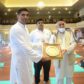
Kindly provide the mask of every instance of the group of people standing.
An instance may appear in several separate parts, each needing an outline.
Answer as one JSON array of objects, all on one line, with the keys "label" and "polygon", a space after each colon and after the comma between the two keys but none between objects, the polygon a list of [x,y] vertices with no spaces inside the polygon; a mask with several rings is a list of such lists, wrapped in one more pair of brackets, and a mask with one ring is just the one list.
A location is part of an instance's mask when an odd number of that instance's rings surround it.
[{"label": "group of people standing", "polygon": [[62,21],[57,22],[57,30],[53,36],[51,32],[51,31],[47,29],[44,27],[44,23],[43,19],[37,19],[36,24],[37,28],[34,30],[29,34],[28,29],[26,27],[26,23],[29,18],[29,12],[26,8],[22,8],[17,11],[17,23],[13,25],[11,29],[10,30],[10,45],[12,54],[11,61],[10,78],[10,84],[33,84],[34,82],[33,74],[32,69],[32,62],[34,62],[35,76],[35,84],[40,84],[40,75],[41,69],[43,66],[44,74],[44,80],[43,84],[50,84],[49,79],[49,73],[51,64],[51,60],[45,58],[45,56],[43,56],[42,49],[43,43],[52,43],[52,44],[56,43],[60,44],[61,48],[63,51],[63,60],[53,60],[55,68],[56,76],[57,83],[55,84],[64,84],[63,81],[64,77],[66,77],[66,84],[71,84],[73,76],[74,64],[74,49],[76,45],[76,43],[73,36],[73,32],[65,29],[65,23],[66,22]]}]

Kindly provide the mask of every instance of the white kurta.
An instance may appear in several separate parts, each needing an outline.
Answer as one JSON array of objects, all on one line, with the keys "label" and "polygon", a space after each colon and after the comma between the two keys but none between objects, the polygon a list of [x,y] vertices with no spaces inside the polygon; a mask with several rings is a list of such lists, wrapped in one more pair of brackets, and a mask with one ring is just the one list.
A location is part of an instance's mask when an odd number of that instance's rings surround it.
[{"label": "white kurta", "polygon": [[34,80],[33,78],[32,69],[32,61],[37,62],[41,60],[42,56],[37,56],[37,53],[33,50],[32,50],[29,36],[28,32],[26,32],[25,26],[19,22],[18,22],[13,26],[12,27],[10,31],[10,45],[12,53],[11,62],[10,78],[10,84],[15,84],[15,81],[17,81],[17,84],[32,84]]},{"label": "white kurta", "polygon": [[30,33],[30,38],[33,45],[38,45],[38,48],[36,49],[38,53],[38,54],[42,54],[42,44],[43,42],[48,43],[49,43],[50,38],[51,36],[51,32],[47,29],[44,28],[43,31],[41,31],[37,29],[36,29]]},{"label": "white kurta", "polygon": [[[57,80],[65,78],[63,77],[65,76],[69,78],[72,78],[73,74],[74,66],[74,62],[72,62],[74,59],[74,53],[73,52],[76,45],[75,41],[71,32],[70,35],[71,33],[70,38],[67,34],[63,33],[65,34],[61,33],[58,33],[59,39],[61,40],[60,47],[61,45],[61,49],[67,49],[67,51],[64,55],[63,58],[64,59],[60,61],[60,66],[59,64],[59,60],[54,60],[55,69],[56,75]],[[70,43],[70,44],[67,48],[66,45],[67,47],[66,41],[68,40]],[[52,36],[51,39],[54,39],[56,42],[57,38],[54,36]],[[66,34],[67,36],[65,36]],[[67,39],[65,38],[67,37]],[[69,32],[69,31],[68,30],[68,32]],[[53,42],[52,41],[52,43],[53,43]],[[70,57],[71,56],[73,57]]]}]

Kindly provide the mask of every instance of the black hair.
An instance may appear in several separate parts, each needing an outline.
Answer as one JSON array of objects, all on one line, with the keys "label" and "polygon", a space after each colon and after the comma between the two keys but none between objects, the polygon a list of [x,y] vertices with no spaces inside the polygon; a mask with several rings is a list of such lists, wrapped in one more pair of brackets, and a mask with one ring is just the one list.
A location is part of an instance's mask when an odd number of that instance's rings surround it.
[{"label": "black hair", "polygon": [[45,21],[41,18],[40,18],[36,20],[36,23],[40,21]]},{"label": "black hair", "polygon": [[25,11],[29,12],[27,8],[20,8],[17,12],[17,14],[19,14],[23,11]]}]

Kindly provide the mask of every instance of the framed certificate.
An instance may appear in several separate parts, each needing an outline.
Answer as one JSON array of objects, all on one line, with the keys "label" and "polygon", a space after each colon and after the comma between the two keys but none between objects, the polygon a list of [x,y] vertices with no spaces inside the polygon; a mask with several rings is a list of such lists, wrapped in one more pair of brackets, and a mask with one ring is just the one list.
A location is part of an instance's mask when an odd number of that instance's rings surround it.
[{"label": "framed certificate", "polygon": [[63,57],[61,49],[59,44],[52,44],[44,43],[43,46],[43,56],[48,57],[51,59],[63,59]]}]

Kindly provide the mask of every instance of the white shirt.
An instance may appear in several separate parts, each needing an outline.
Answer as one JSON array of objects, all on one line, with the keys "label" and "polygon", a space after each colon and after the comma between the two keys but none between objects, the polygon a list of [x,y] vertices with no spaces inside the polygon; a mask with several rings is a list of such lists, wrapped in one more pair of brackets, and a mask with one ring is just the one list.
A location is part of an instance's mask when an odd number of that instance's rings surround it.
[{"label": "white shirt", "polygon": [[51,36],[51,32],[47,29],[43,29],[43,31],[42,31],[38,29],[35,30],[30,33],[31,42],[36,45],[38,45],[38,50],[37,48],[38,54],[42,54],[42,44],[43,42],[48,43],[49,43],[50,38]]}]

